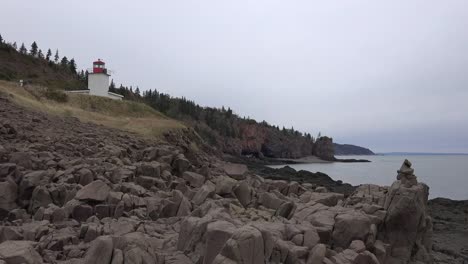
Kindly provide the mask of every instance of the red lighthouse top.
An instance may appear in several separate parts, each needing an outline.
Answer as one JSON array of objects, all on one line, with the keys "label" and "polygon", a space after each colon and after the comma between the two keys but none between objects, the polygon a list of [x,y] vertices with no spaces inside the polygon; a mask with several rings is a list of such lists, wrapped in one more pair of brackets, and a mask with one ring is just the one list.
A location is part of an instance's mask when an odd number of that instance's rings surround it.
[{"label": "red lighthouse top", "polygon": [[107,75],[107,69],[105,67],[105,63],[99,59],[98,60],[93,62],[93,73],[106,73]]}]

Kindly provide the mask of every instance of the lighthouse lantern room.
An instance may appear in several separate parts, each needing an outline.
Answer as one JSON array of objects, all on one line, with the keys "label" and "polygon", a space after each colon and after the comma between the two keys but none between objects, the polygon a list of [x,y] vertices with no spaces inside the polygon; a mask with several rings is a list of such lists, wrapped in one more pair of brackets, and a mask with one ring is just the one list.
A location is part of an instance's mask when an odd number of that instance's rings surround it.
[{"label": "lighthouse lantern room", "polygon": [[99,59],[97,61],[93,62],[93,73],[107,73],[107,69],[105,67],[105,63]]}]

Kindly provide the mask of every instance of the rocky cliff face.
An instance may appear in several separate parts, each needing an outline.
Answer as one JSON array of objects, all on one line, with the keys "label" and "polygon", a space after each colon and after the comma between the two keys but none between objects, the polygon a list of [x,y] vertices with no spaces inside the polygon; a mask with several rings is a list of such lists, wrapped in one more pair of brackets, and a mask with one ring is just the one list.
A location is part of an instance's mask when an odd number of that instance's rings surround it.
[{"label": "rocky cliff face", "polygon": [[325,187],[310,183],[265,179],[250,172],[245,165],[228,163],[191,146],[191,136],[172,136],[174,144],[152,141],[99,126],[81,123],[77,119],[50,116],[22,109],[0,96],[0,217],[3,221],[0,227],[0,263],[162,263],[166,264],[215,263],[310,263],[340,264],[363,263],[429,263],[431,222],[426,213],[427,187],[417,182],[408,163],[401,168],[397,181],[390,188],[363,184],[347,199],[343,194],[330,192]]},{"label": "rocky cliff face", "polygon": [[266,127],[257,123],[239,123],[239,128],[240,134],[238,138],[234,138],[215,136],[214,145],[219,147],[223,152],[235,155],[253,155],[258,157],[281,158],[299,158],[314,155],[326,160],[334,160],[333,142],[331,138],[325,137],[320,138],[315,142],[305,137],[296,135],[286,134],[271,127]]}]

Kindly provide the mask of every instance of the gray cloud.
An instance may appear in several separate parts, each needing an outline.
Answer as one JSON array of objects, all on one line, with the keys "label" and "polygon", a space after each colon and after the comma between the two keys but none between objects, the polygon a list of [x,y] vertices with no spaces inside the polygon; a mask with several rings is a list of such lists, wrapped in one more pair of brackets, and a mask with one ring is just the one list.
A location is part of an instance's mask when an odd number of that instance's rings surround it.
[{"label": "gray cloud", "polygon": [[154,88],[174,95],[186,97],[206,106],[229,106],[240,114],[313,133],[321,131],[340,142],[361,144],[377,151],[451,151],[468,152],[468,103],[468,73],[468,31],[467,2],[463,0],[438,1],[434,0],[396,1],[290,1],[268,0],[246,1],[132,1],[66,1],[52,0],[23,2],[7,0],[0,11],[0,31],[6,39],[30,44],[35,39],[43,49],[58,47],[62,55],[74,56],[81,68],[89,67],[92,60],[102,57],[115,72],[113,77],[116,82],[137,86],[144,90]]}]

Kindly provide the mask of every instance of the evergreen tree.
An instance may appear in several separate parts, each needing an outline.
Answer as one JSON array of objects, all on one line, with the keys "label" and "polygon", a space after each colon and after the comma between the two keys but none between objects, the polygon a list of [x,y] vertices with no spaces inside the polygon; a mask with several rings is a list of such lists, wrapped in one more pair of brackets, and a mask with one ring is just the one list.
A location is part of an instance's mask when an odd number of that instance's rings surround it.
[{"label": "evergreen tree", "polygon": [[57,48],[54,58],[54,62],[57,64],[59,61],[59,53]]},{"label": "evergreen tree", "polygon": [[15,41],[12,45],[12,46],[16,51],[17,49],[17,44]]},{"label": "evergreen tree", "polygon": [[26,50],[25,46],[23,42],[19,50],[19,52],[22,54],[27,54],[27,48]]},{"label": "evergreen tree", "polygon": [[69,67],[72,73],[76,73],[77,66],[75,61],[74,58],[72,58],[69,63]]},{"label": "evergreen tree", "polygon": [[44,59],[44,54],[43,54],[41,49],[39,49],[38,54],[38,58],[43,59]]},{"label": "evergreen tree", "polygon": [[35,56],[38,54],[38,46],[36,42],[35,41],[31,44],[30,55]]},{"label": "evergreen tree", "polygon": [[135,91],[135,93],[139,98],[140,96],[140,91],[138,85]]},{"label": "evergreen tree", "polygon": [[114,93],[118,92],[116,91],[115,82],[114,84],[113,79],[111,79],[111,82],[109,87],[109,91]]},{"label": "evergreen tree", "polygon": [[69,62],[67,57],[65,56],[64,56],[61,61],[60,63],[62,67],[67,67]]},{"label": "evergreen tree", "polygon": [[0,33],[0,44],[3,44],[4,41]]},{"label": "evergreen tree", "polygon": [[49,61],[50,61],[50,57],[52,56],[51,50],[49,48],[46,55],[46,60]]}]

